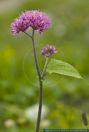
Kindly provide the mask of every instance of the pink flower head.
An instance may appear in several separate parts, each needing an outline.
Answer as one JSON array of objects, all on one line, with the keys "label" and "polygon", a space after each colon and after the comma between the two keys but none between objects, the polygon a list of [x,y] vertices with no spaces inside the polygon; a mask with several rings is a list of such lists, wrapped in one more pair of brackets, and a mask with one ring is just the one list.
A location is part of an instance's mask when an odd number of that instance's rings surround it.
[{"label": "pink flower head", "polygon": [[29,22],[28,24],[27,20],[23,20],[22,18],[19,18],[15,19],[15,20],[11,25],[11,29],[12,33],[14,33],[15,34],[20,32],[20,31],[24,32],[29,26]]},{"label": "pink flower head", "polygon": [[24,12],[16,19],[15,20],[11,25],[11,31],[14,33],[19,33],[20,31],[24,32],[26,30],[30,27],[34,29],[35,30],[40,31],[38,32],[42,32],[47,29],[48,29],[51,23],[50,19],[45,13],[35,10],[31,11],[26,11]]},{"label": "pink flower head", "polygon": [[55,47],[51,45],[46,45],[46,46],[42,48],[41,53],[43,55],[46,57],[48,57],[56,53],[57,53],[57,51]]}]

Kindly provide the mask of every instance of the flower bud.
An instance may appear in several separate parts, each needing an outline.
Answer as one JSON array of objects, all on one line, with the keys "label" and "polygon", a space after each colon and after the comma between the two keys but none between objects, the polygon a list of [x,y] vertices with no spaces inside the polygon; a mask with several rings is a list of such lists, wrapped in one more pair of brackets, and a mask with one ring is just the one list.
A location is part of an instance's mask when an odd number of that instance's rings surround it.
[{"label": "flower bud", "polygon": [[48,57],[56,53],[57,53],[57,51],[55,47],[51,45],[46,45],[46,46],[42,48],[41,53],[43,56]]}]

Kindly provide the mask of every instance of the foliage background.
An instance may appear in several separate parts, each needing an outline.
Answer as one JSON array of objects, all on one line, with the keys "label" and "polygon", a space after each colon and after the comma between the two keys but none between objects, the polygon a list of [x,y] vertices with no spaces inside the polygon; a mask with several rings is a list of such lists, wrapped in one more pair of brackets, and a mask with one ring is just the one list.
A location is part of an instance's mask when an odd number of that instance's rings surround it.
[{"label": "foliage background", "polygon": [[[32,47],[30,39],[23,34],[17,35],[18,36],[13,36],[10,31],[10,25],[14,18],[18,16],[22,11],[29,9],[29,10],[38,9],[48,13],[52,19],[52,27],[46,32],[42,35],[37,34],[36,39],[40,66],[42,70],[45,59],[40,55],[40,50],[46,43],[50,43],[54,44],[58,49],[59,53],[53,57],[55,58],[64,60],[70,63],[76,67],[85,79],[86,80],[78,80],[70,77],[66,77],[57,75],[51,75],[46,76],[46,79],[44,83],[44,99],[43,104],[47,107],[48,111],[45,117],[42,121],[41,126],[42,130],[44,128],[85,128],[82,122],[81,117],[82,112],[87,112],[87,116],[89,116],[89,0],[50,0],[52,1],[44,0],[19,0],[21,1],[15,0],[0,0],[0,132],[27,132],[29,131],[34,132],[35,128],[35,121],[29,117],[28,119],[25,115],[26,109],[31,108],[38,103],[38,94],[39,96],[38,81],[36,75],[36,71],[34,71],[34,64],[32,51]],[[13,122],[11,125],[8,125],[8,120]],[[22,64],[24,60],[24,65]],[[34,112],[31,113],[34,115]]]}]

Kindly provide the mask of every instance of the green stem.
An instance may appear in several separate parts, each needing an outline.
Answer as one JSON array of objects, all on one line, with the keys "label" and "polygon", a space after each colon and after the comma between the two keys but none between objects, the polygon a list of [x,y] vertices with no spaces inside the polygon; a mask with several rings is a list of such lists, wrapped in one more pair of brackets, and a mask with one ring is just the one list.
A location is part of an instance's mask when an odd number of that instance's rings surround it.
[{"label": "green stem", "polygon": [[40,68],[39,67],[37,58],[35,45],[34,37],[34,33],[35,33],[33,29],[32,36],[32,43],[34,56],[35,63],[37,72],[39,79],[40,81],[41,79]]},{"label": "green stem", "polygon": [[41,76],[40,69],[38,63],[36,51],[35,44],[35,43],[34,39],[35,41],[34,37],[35,33],[34,35],[35,31],[33,29],[32,35],[27,34],[29,33],[24,32],[25,34],[31,38],[32,42],[33,49],[34,57],[35,64],[37,73],[39,80],[40,93],[39,94],[39,103],[38,114],[36,126],[36,132],[39,132],[40,128],[41,115],[42,111],[42,103],[43,89],[43,82]]},{"label": "green stem", "polygon": [[34,31],[33,29],[32,35],[32,39],[33,49],[35,62],[37,72],[39,79],[40,91],[39,104],[38,114],[36,128],[36,132],[39,132],[40,126],[41,117],[42,109],[42,97],[43,89],[42,91],[43,87],[43,83],[41,77],[40,69],[38,63],[36,52],[34,38]]}]

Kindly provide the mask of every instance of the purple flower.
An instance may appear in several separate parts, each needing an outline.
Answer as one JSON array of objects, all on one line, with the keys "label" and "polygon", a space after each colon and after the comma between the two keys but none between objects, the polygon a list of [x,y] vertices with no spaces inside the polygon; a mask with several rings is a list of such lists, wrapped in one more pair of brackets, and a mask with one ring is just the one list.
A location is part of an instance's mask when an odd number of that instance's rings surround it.
[{"label": "purple flower", "polygon": [[19,33],[20,31],[24,32],[25,31],[30,27],[34,29],[35,30],[40,31],[38,32],[42,32],[47,29],[48,29],[51,23],[50,19],[45,13],[35,10],[31,11],[26,11],[24,12],[16,19],[15,20],[11,25],[11,31],[14,33]]},{"label": "purple flower", "polygon": [[42,48],[41,53],[43,55],[46,57],[48,57],[56,53],[57,53],[57,51],[55,47],[51,45],[46,45],[46,46]]},{"label": "purple flower", "polygon": [[29,26],[29,24],[27,20],[24,20],[20,18],[19,18],[15,19],[15,20],[11,25],[11,29],[12,33],[14,33],[15,34],[20,32],[20,31],[24,32]]}]

